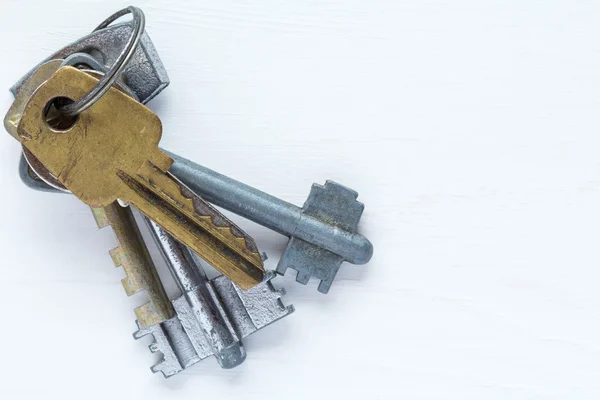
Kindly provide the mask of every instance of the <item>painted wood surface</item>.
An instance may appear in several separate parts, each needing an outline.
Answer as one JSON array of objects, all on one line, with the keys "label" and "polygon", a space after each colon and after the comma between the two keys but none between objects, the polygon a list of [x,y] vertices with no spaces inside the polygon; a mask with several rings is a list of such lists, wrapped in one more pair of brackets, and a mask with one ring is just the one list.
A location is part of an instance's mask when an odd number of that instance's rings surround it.
[{"label": "painted wood surface", "polygon": [[[144,344],[131,339],[135,329],[133,308],[144,300],[125,296],[121,284],[122,270],[113,267],[107,251],[116,245],[110,230],[98,230],[88,208],[73,197],[31,192],[20,183],[16,169],[20,147],[8,134],[0,141],[0,181],[4,185],[0,287],[2,362],[0,366],[0,399],[250,399],[598,399],[600,395],[600,164],[598,154],[600,143],[600,3],[588,1],[356,1],[151,1],[135,2],[146,12],[147,28],[169,72],[172,85],[150,104],[164,122],[163,147],[301,206],[313,183],[333,179],[358,191],[367,208],[358,228],[375,244],[375,256],[366,267],[344,264],[328,296],[320,295],[313,281],[307,287],[295,284],[292,270],[275,284],[287,288],[286,303],[296,305],[296,313],[246,340],[248,360],[236,370],[221,370],[212,358],[167,381],[148,371],[154,359]],[[43,57],[89,31],[112,12],[128,4],[118,1],[2,1],[0,5],[0,40],[3,56],[0,66],[0,100],[5,111],[11,103],[8,87]],[[274,268],[287,239],[254,224],[234,217],[270,256],[266,267]]]}]

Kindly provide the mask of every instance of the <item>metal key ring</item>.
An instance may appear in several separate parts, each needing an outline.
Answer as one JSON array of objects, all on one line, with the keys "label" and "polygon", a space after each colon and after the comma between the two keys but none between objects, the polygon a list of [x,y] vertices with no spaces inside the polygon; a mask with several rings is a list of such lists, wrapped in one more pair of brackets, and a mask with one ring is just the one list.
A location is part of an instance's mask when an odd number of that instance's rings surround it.
[{"label": "metal key ring", "polygon": [[82,112],[90,107],[97,101],[111,88],[125,68],[133,55],[138,45],[145,28],[145,17],[141,9],[133,6],[130,6],[115,13],[108,18],[95,28],[94,32],[98,30],[103,29],[119,18],[130,13],[133,15],[132,25],[132,33],[126,45],[114,63],[102,78],[98,82],[96,86],[80,99],[59,109],[63,115],[74,116]]}]

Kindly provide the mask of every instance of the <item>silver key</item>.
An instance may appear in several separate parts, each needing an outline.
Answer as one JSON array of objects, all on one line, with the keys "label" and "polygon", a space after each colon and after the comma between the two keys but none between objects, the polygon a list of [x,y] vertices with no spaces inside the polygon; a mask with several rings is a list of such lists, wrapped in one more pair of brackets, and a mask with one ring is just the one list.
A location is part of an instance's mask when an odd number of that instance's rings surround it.
[{"label": "silver key", "polygon": [[276,274],[271,271],[267,271],[263,282],[257,286],[245,291],[223,276],[208,280],[201,266],[199,257],[180,244],[155,223],[146,219],[148,225],[158,245],[170,271],[183,294],[172,302],[177,316],[160,324],[138,330],[134,335],[135,339],[151,334],[155,340],[150,346],[151,352],[159,352],[163,354],[163,358],[151,368],[153,372],[162,372],[165,377],[169,377],[213,354],[222,368],[232,368],[242,363],[246,355],[241,339],[294,312],[294,306],[284,306],[280,298],[284,293],[284,289],[276,290],[270,281]]}]

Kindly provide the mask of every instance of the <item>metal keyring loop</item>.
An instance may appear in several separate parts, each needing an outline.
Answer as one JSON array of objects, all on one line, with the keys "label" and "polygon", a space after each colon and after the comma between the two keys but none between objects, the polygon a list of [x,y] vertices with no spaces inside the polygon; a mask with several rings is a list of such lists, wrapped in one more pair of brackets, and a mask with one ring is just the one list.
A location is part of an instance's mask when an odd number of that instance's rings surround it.
[{"label": "metal keyring loop", "polygon": [[70,116],[74,116],[82,112],[90,107],[106,93],[116,81],[127,65],[134,53],[138,45],[145,28],[145,17],[141,9],[131,6],[114,13],[93,30],[96,31],[105,28],[120,17],[130,13],[133,15],[132,26],[132,33],[126,45],[114,63],[102,78],[98,82],[96,86],[80,99],[61,108],[60,112],[65,115]]}]

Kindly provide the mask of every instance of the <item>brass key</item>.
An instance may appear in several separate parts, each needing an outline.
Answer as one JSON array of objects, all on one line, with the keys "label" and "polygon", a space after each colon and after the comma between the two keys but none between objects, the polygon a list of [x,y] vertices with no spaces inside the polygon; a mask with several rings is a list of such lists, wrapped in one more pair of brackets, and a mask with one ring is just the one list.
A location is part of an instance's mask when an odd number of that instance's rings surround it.
[{"label": "brass key", "polygon": [[126,278],[122,279],[123,286],[128,296],[144,290],[149,300],[134,310],[140,326],[147,327],[160,323],[173,317],[174,310],[165,292],[153,262],[136,223],[131,207],[122,207],[115,202],[103,208],[91,208],[99,228],[111,226],[118,241],[118,246],[110,251],[115,266],[121,266],[126,274]]},{"label": "brass key", "polygon": [[50,126],[45,117],[56,98],[79,99],[97,83],[97,79],[72,67],[62,67],[37,89],[24,109],[17,131],[21,142],[63,185],[82,201],[92,207],[105,207],[118,199],[130,203],[199,255],[243,289],[253,287],[262,281],[264,272],[261,259],[255,247],[249,246],[244,237],[203,203],[195,201],[196,197],[180,182],[167,171],[173,160],[158,148],[162,132],[161,121],[151,110],[116,89],[112,88],[90,108],[77,116],[70,127],[64,120],[59,128]]}]

